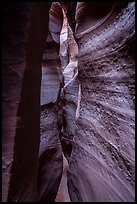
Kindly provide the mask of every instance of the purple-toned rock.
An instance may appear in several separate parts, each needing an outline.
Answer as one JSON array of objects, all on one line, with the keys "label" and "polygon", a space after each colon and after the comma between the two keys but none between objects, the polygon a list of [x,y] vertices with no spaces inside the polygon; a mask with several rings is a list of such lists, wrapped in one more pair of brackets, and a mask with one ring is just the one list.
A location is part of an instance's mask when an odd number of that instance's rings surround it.
[{"label": "purple-toned rock", "polygon": [[[46,42],[48,27],[48,16],[50,4],[43,4],[35,3],[32,8],[32,3],[9,3],[4,5],[3,6],[3,94],[2,92],[3,100],[3,137],[2,141],[3,159],[3,175],[2,184],[3,188],[2,191],[3,199],[2,197],[3,202],[37,202],[37,173],[39,153],[40,129],[40,92],[41,70],[41,63],[43,48]],[[31,7],[32,9],[32,16],[31,13]]]},{"label": "purple-toned rock", "polygon": [[128,4],[118,3],[110,5],[105,8],[105,4],[95,3],[84,3],[78,2],[76,9],[76,23],[75,36],[78,47],[78,67],[81,90],[81,95],[79,112],[79,116],[77,120],[73,146],[69,164],[68,184],[71,201],[76,202],[133,202],[135,198],[135,135],[134,128],[135,124],[134,97],[134,57],[133,53],[134,47],[135,21],[135,14],[134,16],[135,5],[133,2]]},{"label": "purple-toned rock", "polygon": [[3,6],[3,64],[2,71],[3,81],[2,95],[3,99],[2,128],[3,132],[2,145],[2,202],[135,202],[135,196],[135,79],[135,55],[134,51],[135,29],[135,2],[88,2],[77,2],[27,3],[8,3]]}]

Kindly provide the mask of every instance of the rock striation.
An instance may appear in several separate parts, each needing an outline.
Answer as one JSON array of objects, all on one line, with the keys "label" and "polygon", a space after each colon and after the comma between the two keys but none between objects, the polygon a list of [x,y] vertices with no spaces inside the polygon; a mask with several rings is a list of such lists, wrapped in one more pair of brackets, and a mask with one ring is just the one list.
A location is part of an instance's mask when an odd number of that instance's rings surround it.
[{"label": "rock striation", "polygon": [[3,202],[127,202],[135,202],[135,196],[135,74],[135,54],[134,50],[135,36],[135,2],[77,2],[27,3],[11,3],[3,5],[3,58],[2,77],[3,83],[2,95],[3,99],[2,128],[3,132],[2,145],[2,198]]},{"label": "rock striation", "polygon": [[41,108],[40,131],[40,137],[39,158],[38,181],[38,202],[54,202],[57,194],[62,175],[63,169],[63,162],[62,149],[60,139],[60,124],[62,120],[60,116],[62,111],[60,109],[60,104],[59,100],[62,84],[62,76],[60,60],[59,54],[60,44],[60,34],[62,26],[63,21],[62,14],[62,8],[57,2],[53,2],[50,8],[49,13],[49,27],[47,40],[42,59],[42,70],[41,93]]},{"label": "rock striation", "polygon": [[72,152],[70,158],[68,178],[68,184],[70,196],[73,202],[82,202],[86,201],[97,202],[133,202],[135,198],[135,154],[134,131],[135,120],[134,107],[134,52],[133,54],[134,46],[135,22],[134,11],[135,7],[133,2],[126,4],[116,3],[107,8],[105,13],[100,10],[101,14],[96,10],[91,14],[87,12],[86,8],[101,9],[100,4],[91,3],[89,4],[78,2],[76,9],[76,23],[75,36],[78,47],[78,64],[79,78],[81,89],[81,98],[80,103],[79,116],[77,120]]}]

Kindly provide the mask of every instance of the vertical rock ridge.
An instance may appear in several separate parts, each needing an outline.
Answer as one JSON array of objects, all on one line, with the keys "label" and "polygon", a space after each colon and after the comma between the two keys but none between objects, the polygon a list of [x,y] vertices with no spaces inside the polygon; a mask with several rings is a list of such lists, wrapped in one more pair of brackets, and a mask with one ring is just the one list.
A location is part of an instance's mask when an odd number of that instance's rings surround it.
[{"label": "vertical rock ridge", "polygon": [[[16,101],[14,98],[14,103],[17,110],[13,115],[12,111],[12,116],[16,122],[16,126],[13,125],[10,133],[14,139],[13,156],[13,160],[10,171],[10,178],[7,198],[8,202],[16,202],[37,201],[37,180],[38,158],[39,147],[40,131],[40,92],[41,70],[41,61],[43,49],[43,45],[46,40],[48,27],[48,15],[50,4],[43,4],[35,3],[32,10],[31,24],[26,44],[25,57],[25,62],[23,58],[25,65],[21,68],[23,68],[23,74],[21,83],[15,80],[18,85],[16,89],[16,93],[21,97]],[[11,87],[9,87],[8,93],[10,96]],[[17,52],[19,48],[15,51]],[[10,82],[12,85],[12,80]],[[19,69],[16,67],[18,71]]]}]

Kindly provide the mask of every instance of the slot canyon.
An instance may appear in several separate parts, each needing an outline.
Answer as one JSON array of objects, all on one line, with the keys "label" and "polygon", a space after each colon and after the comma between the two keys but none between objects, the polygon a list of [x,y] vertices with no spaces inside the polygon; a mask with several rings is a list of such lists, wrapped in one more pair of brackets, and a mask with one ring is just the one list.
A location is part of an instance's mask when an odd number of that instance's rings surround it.
[{"label": "slot canyon", "polygon": [[135,202],[135,45],[135,2],[92,2],[12,2],[2,4],[2,202]]}]

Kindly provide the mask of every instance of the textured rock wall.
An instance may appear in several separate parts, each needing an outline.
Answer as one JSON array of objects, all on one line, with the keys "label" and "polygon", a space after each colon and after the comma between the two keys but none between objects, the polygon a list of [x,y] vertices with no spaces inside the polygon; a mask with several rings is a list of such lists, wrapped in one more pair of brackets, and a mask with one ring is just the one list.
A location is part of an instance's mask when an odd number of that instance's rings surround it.
[{"label": "textured rock wall", "polygon": [[61,67],[62,73],[63,71],[69,62],[69,55],[68,50],[69,52],[68,43],[68,20],[66,15],[64,11],[64,9],[62,9],[63,17],[63,22],[61,31],[60,36],[60,47],[59,54],[61,63]]},{"label": "textured rock wall", "polygon": [[134,49],[135,19],[134,11],[135,7],[134,3],[119,3],[109,6],[104,10],[105,6],[98,3],[87,3],[78,2],[76,9],[76,24],[75,35],[78,46],[78,61],[79,77],[81,89],[81,96],[79,113],[79,117],[76,122],[76,127],[72,152],[70,158],[68,180],[68,184],[71,201],[110,202],[125,202],[129,201],[133,202],[135,198],[135,191],[134,187],[135,181],[135,155],[134,127],[135,123],[134,118],[134,59],[133,51]]},{"label": "textured rock wall", "polygon": [[[109,202],[118,201],[123,202],[134,201],[135,197],[135,173],[134,108],[134,62],[135,2],[109,3],[93,2],[89,3],[81,2],[53,2],[50,10],[50,3],[41,3],[34,3],[31,17],[32,3],[13,4],[3,7],[3,90],[2,94],[3,98],[3,138],[2,143],[3,159],[3,184],[3,201],[16,202],[52,202],[56,201],[89,202]],[[61,32],[62,23],[64,27]]]},{"label": "textured rock wall", "polygon": [[61,85],[62,78],[60,70],[60,66],[59,49],[59,44],[54,41],[50,32],[49,30],[46,48],[43,55],[42,64],[42,72],[41,91],[41,105],[47,104],[51,102],[56,102],[56,101],[58,97]]},{"label": "textured rock wall", "polygon": [[58,112],[58,104],[56,103],[50,103],[41,107],[41,126],[40,128],[41,132],[41,136],[39,162],[38,183],[38,190],[39,202],[43,202],[47,201],[48,202],[52,202],[55,200],[62,175],[63,165],[62,151],[60,142],[59,137],[58,119],[59,121]]},{"label": "textured rock wall", "polygon": [[49,28],[47,42],[44,52],[42,60],[42,72],[41,95],[41,104],[40,137],[39,162],[38,181],[38,196],[39,202],[54,202],[57,194],[59,185],[61,180],[63,169],[63,163],[62,150],[60,140],[60,126],[59,121],[63,119],[60,118],[60,113],[59,98],[62,85],[62,78],[60,60],[59,54],[60,42],[60,34],[62,26],[63,21],[62,14],[62,9],[58,3],[53,2],[50,9],[49,14]]},{"label": "textured rock wall", "polygon": [[[63,151],[68,160],[69,159],[72,149],[73,138],[75,129],[75,118],[77,105],[78,97],[78,82],[77,75],[78,77],[77,58],[78,51],[77,49],[77,45],[74,38],[73,33],[69,24],[68,21],[66,14],[63,9],[64,20],[60,37],[60,52],[61,66],[63,78],[63,86],[60,97],[63,102],[62,119],[61,140]],[[73,94],[72,92],[73,89]]]}]

